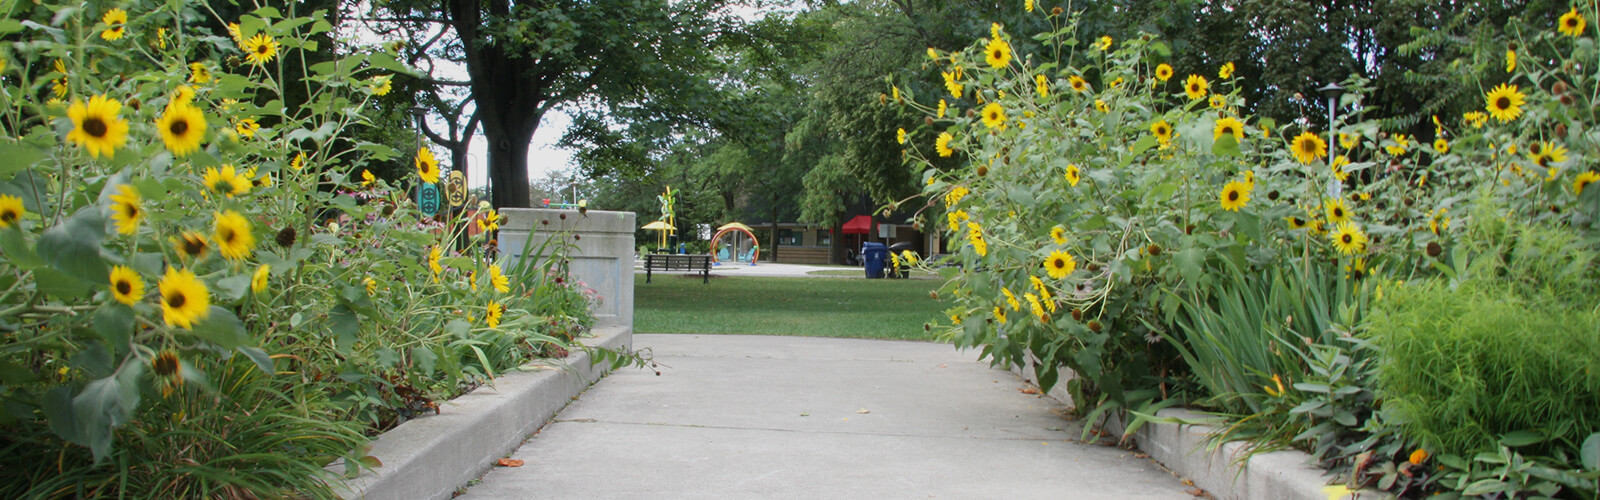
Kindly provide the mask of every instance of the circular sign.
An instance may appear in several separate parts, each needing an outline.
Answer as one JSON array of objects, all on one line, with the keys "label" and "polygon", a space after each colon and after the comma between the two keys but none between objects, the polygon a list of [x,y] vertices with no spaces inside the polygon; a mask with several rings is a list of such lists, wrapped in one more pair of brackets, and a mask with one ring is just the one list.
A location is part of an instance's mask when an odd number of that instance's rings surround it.
[{"label": "circular sign", "polygon": [[458,170],[451,171],[445,184],[445,196],[452,208],[462,207],[466,202],[467,196],[466,181],[464,173]]},{"label": "circular sign", "polygon": [[440,197],[438,188],[436,184],[423,183],[419,189],[418,198],[419,209],[425,215],[433,215],[439,212],[440,204]]}]

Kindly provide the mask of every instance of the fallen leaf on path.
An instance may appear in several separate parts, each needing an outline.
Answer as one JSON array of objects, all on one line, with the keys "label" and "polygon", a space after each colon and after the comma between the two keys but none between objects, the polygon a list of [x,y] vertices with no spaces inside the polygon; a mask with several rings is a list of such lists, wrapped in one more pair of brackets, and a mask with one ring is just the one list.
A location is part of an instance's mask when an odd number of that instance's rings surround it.
[{"label": "fallen leaf on path", "polygon": [[1196,497],[1210,497],[1204,490],[1198,488],[1194,488],[1186,491],[1186,493]]},{"label": "fallen leaf on path", "polygon": [[1026,387],[1018,390],[1024,394],[1039,394],[1039,389],[1032,387]]},{"label": "fallen leaf on path", "polygon": [[871,411],[864,407],[856,411],[856,413],[861,414],[869,414],[870,412]]},{"label": "fallen leaf on path", "polygon": [[502,458],[497,461],[496,465],[506,467],[519,467],[523,466],[525,462],[519,459],[514,459]]},{"label": "fallen leaf on path", "polygon": [[1133,457],[1143,459],[1145,458],[1149,458],[1150,456],[1149,454],[1145,453],[1135,453]]},{"label": "fallen leaf on path", "polygon": [[939,368],[946,368],[947,366],[946,364],[942,363],[936,366]]}]

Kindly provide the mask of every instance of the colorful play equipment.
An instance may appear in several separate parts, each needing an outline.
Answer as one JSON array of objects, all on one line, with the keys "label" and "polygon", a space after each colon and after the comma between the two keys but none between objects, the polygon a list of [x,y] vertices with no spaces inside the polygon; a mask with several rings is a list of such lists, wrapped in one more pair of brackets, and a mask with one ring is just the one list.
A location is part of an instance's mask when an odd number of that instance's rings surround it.
[{"label": "colorful play equipment", "polygon": [[664,194],[658,196],[662,214],[657,220],[646,225],[642,228],[660,231],[660,239],[658,249],[667,248],[668,235],[675,233],[675,215],[674,210],[675,196],[670,186],[666,186]]},{"label": "colorful play equipment", "polygon": [[[719,227],[709,244],[713,265],[720,265],[724,262],[747,263],[753,266],[759,257],[759,247],[758,240],[750,227],[738,222],[732,222]],[[724,236],[728,236],[728,242],[723,242]]]}]

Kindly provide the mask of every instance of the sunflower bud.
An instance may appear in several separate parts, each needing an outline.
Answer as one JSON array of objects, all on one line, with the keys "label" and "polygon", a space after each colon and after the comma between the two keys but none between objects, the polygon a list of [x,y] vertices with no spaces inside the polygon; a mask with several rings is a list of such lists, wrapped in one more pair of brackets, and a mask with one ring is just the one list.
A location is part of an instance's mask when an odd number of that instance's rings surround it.
[{"label": "sunflower bud", "polygon": [[1268,193],[1267,197],[1269,201],[1275,201],[1281,196],[1278,190],[1273,190]]},{"label": "sunflower bud", "polygon": [[1103,325],[1099,321],[1095,320],[1090,320],[1087,324],[1088,328],[1093,332],[1098,333],[1102,331]]},{"label": "sunflower bud", "polygon": [[884,105],[886,104],[888,99],[887,95],[880,93],[879,95],[878,93],[878,98],[880,105]]},{"label": "sunflower bud", "polygon": [[275,242],[281,247],[288,248],[294,245],[297,235],[296,230],[291,226],[287,226],[276,233]]},{"label": "sunflower bud", "polygon": [[930,291],[929,294],[930,298],[934,300],[938,300],[939,299],[939,295],[937,291]]},{"label": "sunflower bud", "polygon": [[1064,12],[1062,8],[1058,6],[1051,9],[1051,15],[1055,16],[1059,16],[1063,14],[1063,12]]},{"label": "sunflower bud", "polygon": [[1162,253],[1162,248],[1158,245],[1154,244],[1150,244],[1146,249],[1147,253],[1153,257],[1160,256]]},{"label": "sunflower bud", "polygon": [[1560,95],[1559,101],[1565,106],[1571,106],[1575,103],[1575,99],[1573,98],[1571,94],[1564,94],[1566,93]]},{"label": "sunflower bud", "polygon": [[1426,252],[1428,256],[1433,257],[1438,257],[1443,251],[1442,247],[1439,243],[1435,241],[1436,242],[1429,242],[1426,248]]},{"label": "sunflower bud", "polygon": [[966,111],[966,115],[969,119],[970,118],[976,117],[977,113],[974,109],[969,109],[967,110]]},{"label": "sunflower bud", "polygon": [[924,121],[925,125],[932,126],[935,124],[934,119],[931,117],[925,117]]},{"label": "sunflower bud", "polygon": [[560,213],[562,214],[557,214],[559,215],[559,219],[564,220],[566,220],[567,217],[565,213]]},{"label": "sunflower bud", "polygon": [[1559,138],[1565,139],[1567,135],[1567,126],[1564,124],[1558,124],[1554,130],[1555,135]]},{"label": "sunflower bud", "polygon": [[1071,311],[1072,318],[1076,321],[1082,321],[1083,311],[1076,308]]},{"label": "sunflower bud", "polygon": [[976,174],[980,177],[986,176],[988,172],[988,166],[979,166],[976,170]]}]

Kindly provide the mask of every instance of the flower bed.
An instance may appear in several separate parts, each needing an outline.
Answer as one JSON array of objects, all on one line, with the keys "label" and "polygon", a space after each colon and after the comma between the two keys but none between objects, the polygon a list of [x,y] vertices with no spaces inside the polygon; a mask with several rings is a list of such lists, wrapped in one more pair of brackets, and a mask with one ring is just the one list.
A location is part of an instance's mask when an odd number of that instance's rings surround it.
[{"label": "flower bed", "polygon": [[[1372,488],[1403,496],[1544,495],[1591,498],[1600,476],[1600,427],[1593,404],[1600,348],[1592,302],[1600,195],[1587,187],[1597,179],[1593,76],[1582,73],[1597,63],[1583,12],[1572,9],[1547,28],[1528,28],[1521,61],[1506,83],[1484,84],[1483,110],[1433,118],[1431,138],[1390,132],[1361,105],[1367,82],[1351,78],[1334,124],[1305,119],[1283,124],[1252,116],[1236,89],[1235,63],[1218,60],[1216,73],[1176,75],[1169,46],[1150,35],[1123,40],[1083,32],[1058,9],[1047,15],[1053,29],[1024,42],[997,25],[967,51],[926,53],[943,79],[943,92],[929,96],[889,87],[882,105],[911,107],[927,114],[923,124],[893,131],[911,165],[922,168],[931,209],[952,242],[951,266],[938,269],[949,281],[939,295],[954,298],[949,323],[930,325],[961,347],[977,347],[998,365],[1019,365],[1037,355],[1036,381],[1047,390],[1060,381],[1090,420],[1119,412],[1129,417],[1125,438],[1150,421],[1179,422],[1156,412],[1183,403],[1225,418],[1210,446],[1241,441],[1245,456],[1289,447],[1307,451],[1341,488]],[[957,169],[937,169],[948,156],[963,159]]]},{"label": "flower bed", "polygon": [[[516,263],[496,260],[489,244],[500,222],[492,211],[471,221],[479,231],[467,236],[468,218],[423,216],[405,193],[414,186],[439,181],[439,164],[425,147],[413,155],[357,138],[355,130],[372,124],[362,110],[390,88],[391,75],[410,71],[382,48],[362,47],[326,55],[333,40],[326,12],[285,12],[272,8],[221,14],[209,5],[174,2],[139,11],[23,3],[0,26],[7,40],[0,49],[0,156],[0,332],[0,497],[329,497],[325,465],[343,456],[353,467],[378,463],[363,451],[369,437],[537,357],[560,354],[593,323],[590,300],[562,267],[572,238],[556,232]],[[379,163],[396,158],[415,167],[415,173],[389,182],[371,174]]]}]

